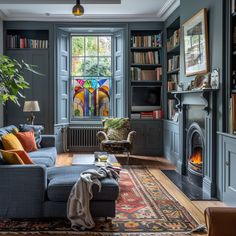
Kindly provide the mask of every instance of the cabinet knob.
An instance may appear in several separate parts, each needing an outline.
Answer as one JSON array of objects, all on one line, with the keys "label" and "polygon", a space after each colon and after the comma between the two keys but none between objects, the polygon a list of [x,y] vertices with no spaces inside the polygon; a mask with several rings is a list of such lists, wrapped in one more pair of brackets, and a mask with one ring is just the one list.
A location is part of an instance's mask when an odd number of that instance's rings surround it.
[{"label": "cabinet knob", "polygon": [[229,166],[229,161],[225,161],[225,165],[228,166]]}]

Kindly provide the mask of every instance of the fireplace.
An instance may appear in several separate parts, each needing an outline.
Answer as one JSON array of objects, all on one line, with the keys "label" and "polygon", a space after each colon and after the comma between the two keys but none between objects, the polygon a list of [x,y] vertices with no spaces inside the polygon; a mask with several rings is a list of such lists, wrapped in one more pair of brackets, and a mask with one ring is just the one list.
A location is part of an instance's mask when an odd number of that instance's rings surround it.
[{"label": "fireplace", "polygon": [[202,187],[203,177],[203,173],[204,173],[203,169],[204,155],[204,148],[205,146],[203,133],[201,127],[195,122],[189,126],[186,137],[187,137],[187,149],[186,151],[187,161],[186,165],[187,169],[187,175],[189,179],[189,181],[196,185],[200,187]]}]

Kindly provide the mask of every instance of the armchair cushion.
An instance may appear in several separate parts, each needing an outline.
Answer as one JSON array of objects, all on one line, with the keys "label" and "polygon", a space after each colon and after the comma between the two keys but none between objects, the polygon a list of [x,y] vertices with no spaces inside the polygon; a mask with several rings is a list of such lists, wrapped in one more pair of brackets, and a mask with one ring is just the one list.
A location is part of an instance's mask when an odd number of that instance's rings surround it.
[{"label": "armchair cushion", "polygon": [[130,130],[130,123],[128,118],[109,118],[104,121],[104,128],[107,134],[108,139],[111,140],[121,141],[122,140],[126,140],[129,132]]}]

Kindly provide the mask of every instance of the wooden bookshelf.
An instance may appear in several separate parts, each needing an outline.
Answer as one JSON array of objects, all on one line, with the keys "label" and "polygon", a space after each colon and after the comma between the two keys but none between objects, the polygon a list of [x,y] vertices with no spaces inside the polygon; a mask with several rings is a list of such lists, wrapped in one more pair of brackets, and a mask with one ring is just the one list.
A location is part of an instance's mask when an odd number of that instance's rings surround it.
[{"label": "wooden bookshelf", "polygon": [[[140,86],[145,87],[161,87],[162,91],[162,73],[163,61],[162,57],[163,49],[163,36],[161,30],[131,30],[130,33],[130,82],[131,90],[132,92],[134,87]],[[131,91],[131,108],[130,109],[131,113],[130,115],[132,120],[138,120],[142,121],[153,120],[157,120],[164,117],[162,117],[163,112],[161,112],[161,116],[158,112],[152,116],[156,118],[148,118],[149,114],[148,113],[153,111],[146,112],[141,110],[137,112],[132,111],[133,95]],[[137,118],[137,114],[141,114],[141,117]],[[162,101],[162,95],[161,97],[161,103]],[[142,96],[142,94],[139,95]]]},{"label": "wooden bookshelf", "polygon": [[174,91],[176,91],[178,83],[179,83],[180,65],[180,18],[178,17],[171,25],[167,27],[166,32],[167,37],[166,52],[167,63],[166,76],[166,100],[165,98],[166,104],[166,112],[165,117],[166,119],[171,121],[172,120],[175,113],[177,112],[176,107],[176,101],[172,93]]}]

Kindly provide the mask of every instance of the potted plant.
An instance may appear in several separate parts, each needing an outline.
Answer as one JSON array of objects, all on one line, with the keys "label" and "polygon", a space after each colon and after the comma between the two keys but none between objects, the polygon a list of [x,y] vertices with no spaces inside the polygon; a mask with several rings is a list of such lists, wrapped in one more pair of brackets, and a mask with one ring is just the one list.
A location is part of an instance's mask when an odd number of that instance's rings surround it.
[{"label": "potted plant", "polygon": [[38,73],[35,69],[36,66],[30,65],[26,63],[22,60],[23,61],[19,62],[17,60],[9,58],[8,56],[0,55],[0,102],[4,104],[5,104],[5,102],[9,100],[15,103],[20,106],[20,105],[18,101],[19,97],[23,97],[24,99],[24,95],[22,94],[22,90],[29,88],[29,84],[24,78],[24,71],[29,71],[36,74],[41,75],[43,74]]}]

